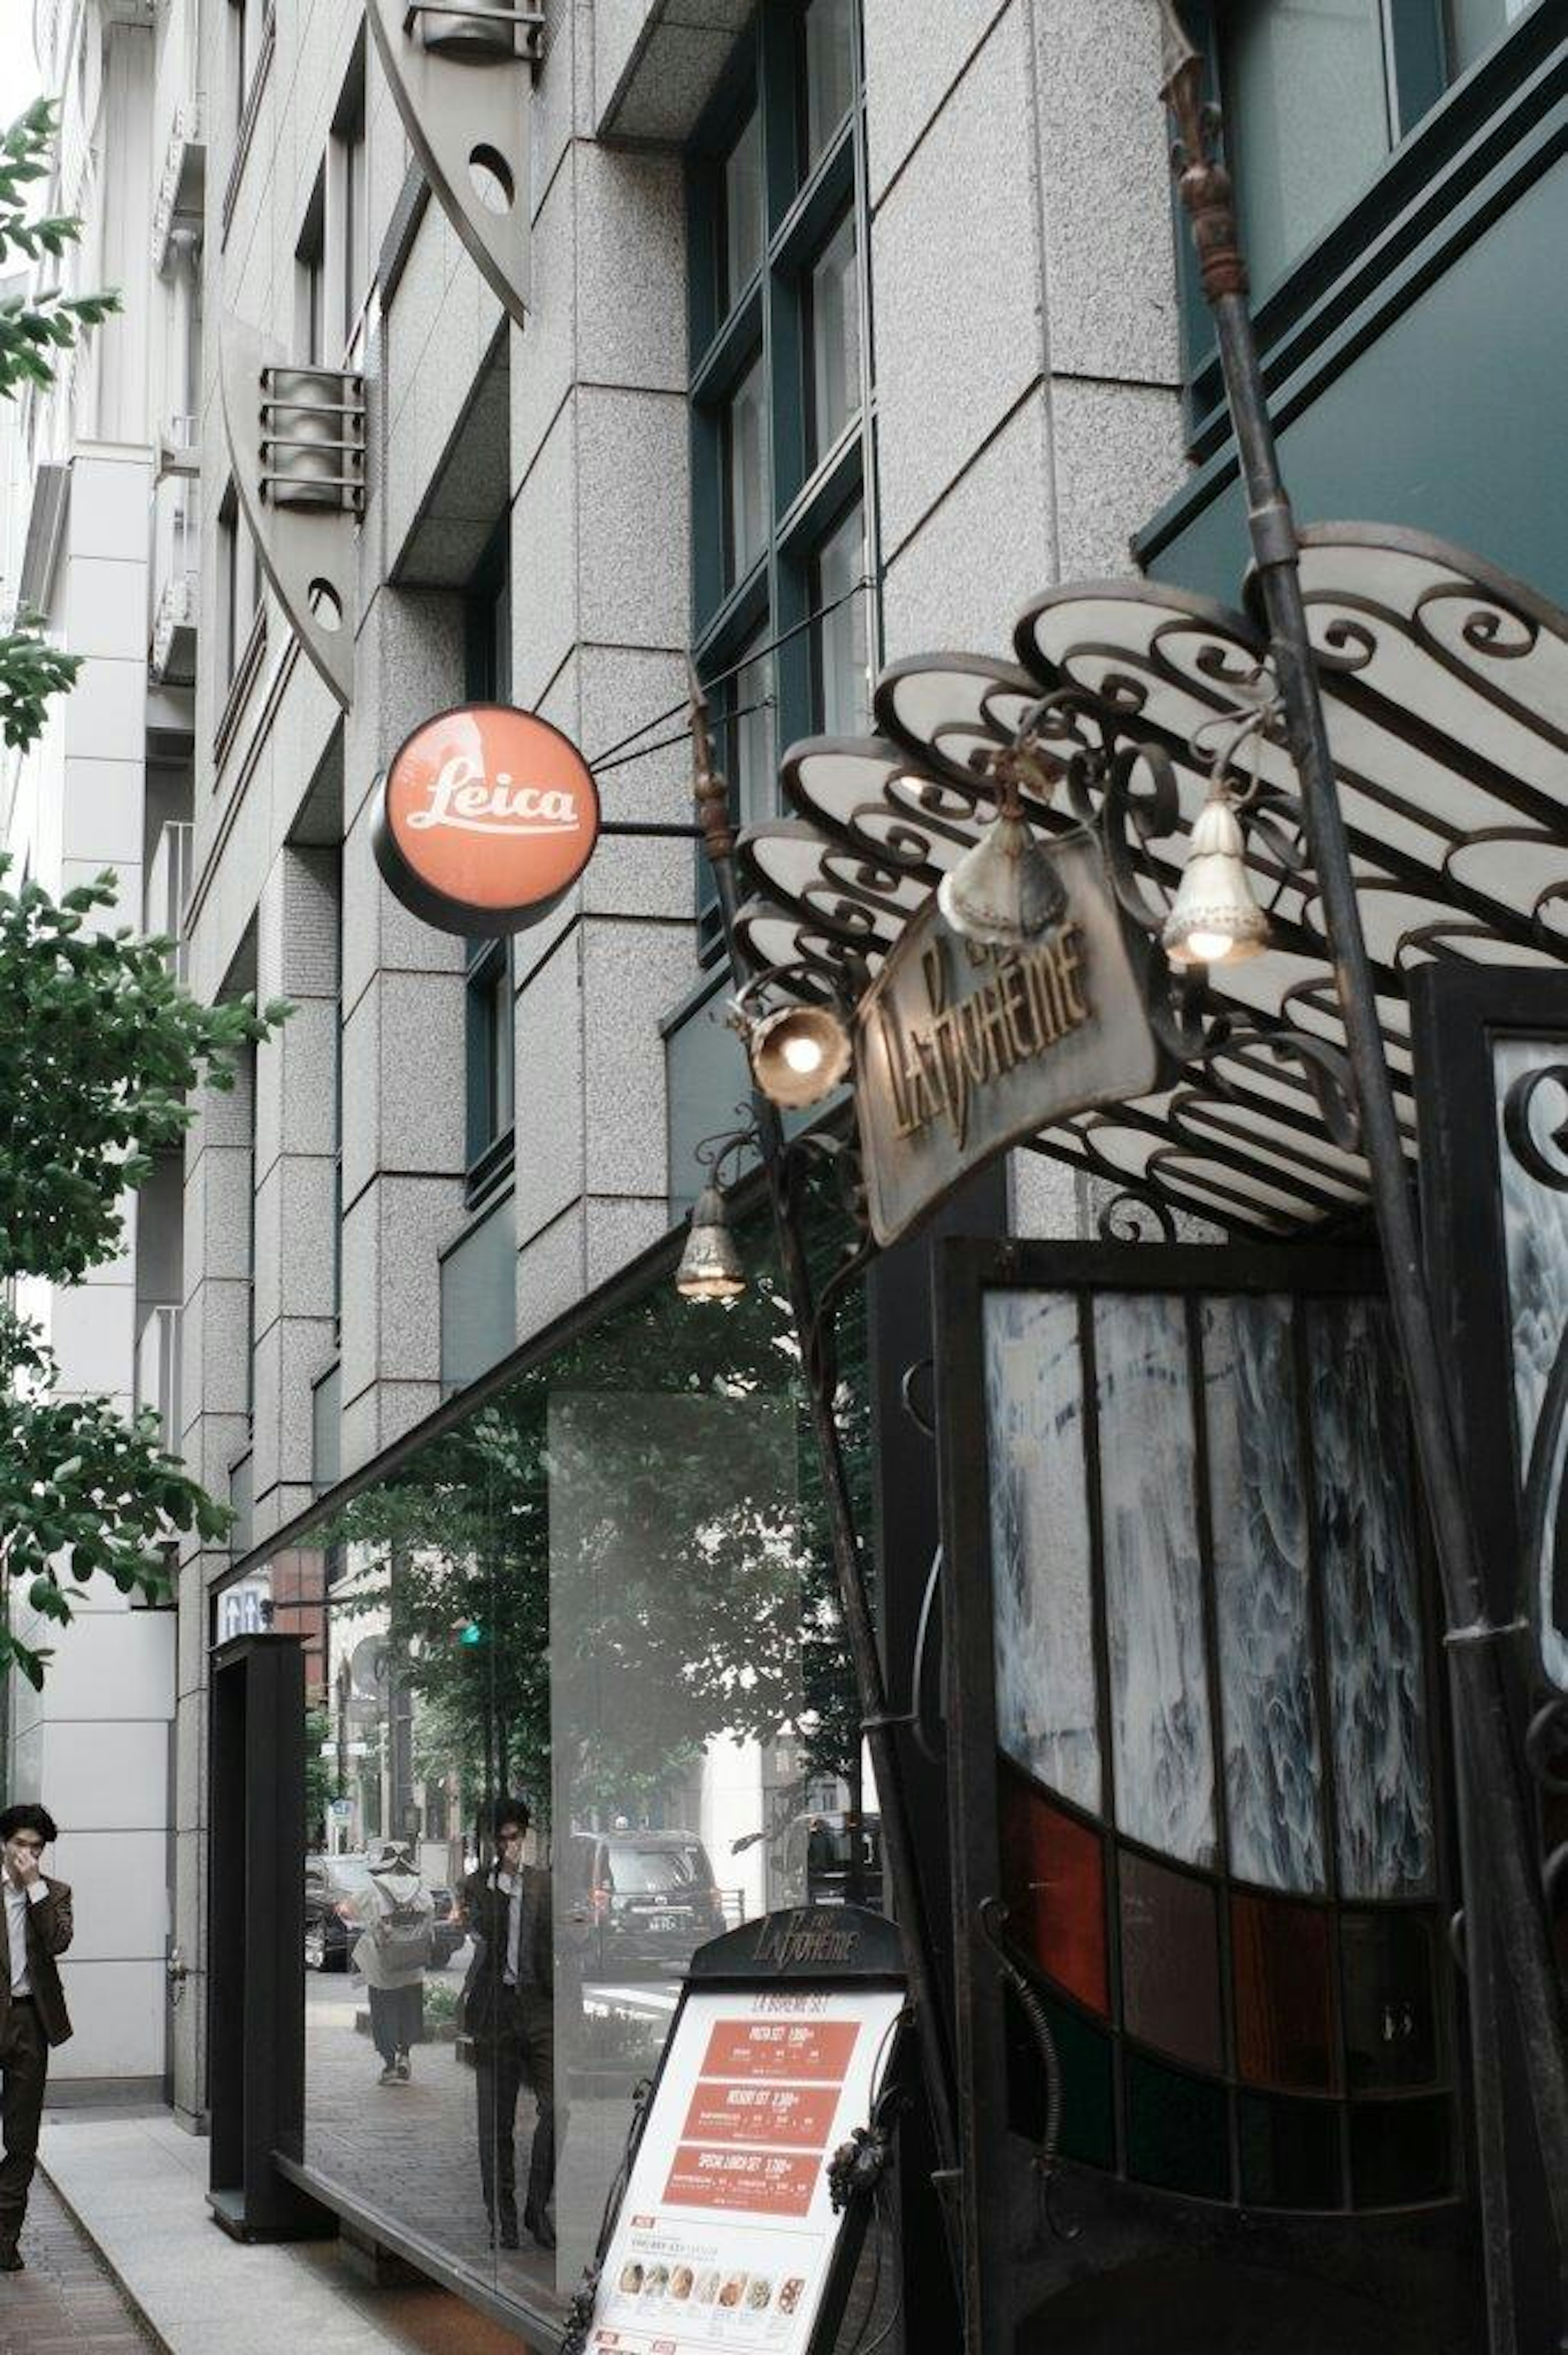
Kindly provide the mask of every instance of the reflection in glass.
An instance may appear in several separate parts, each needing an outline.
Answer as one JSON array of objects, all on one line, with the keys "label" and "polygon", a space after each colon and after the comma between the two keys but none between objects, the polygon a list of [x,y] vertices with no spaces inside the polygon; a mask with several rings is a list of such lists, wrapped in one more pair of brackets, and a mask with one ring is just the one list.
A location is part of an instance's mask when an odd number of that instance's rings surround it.
[{"label": "reflection in glass", "polygon": [[1290,6],[1245,6],[1226,16],[1226,122],[1245,128],[1236,144],[1235,173],[1244,239],[1255,286],[1266,289],[1372,179],[1393,143],[1381,0],[1293,0]]},{"label": "reflection in glass", "polygon": [[1091,1554],[1086,1506],[1081,1363],[1076,1301],[1073,1295],[997,1290],[985,1297],[984,1327],[998,1733],[1003,1750],[1039,1778],[1080,1806],[1098,1814],[1102,1806],[1094,1653]]},{"label": "reflection in glass", "polygon": [[1202,1576],[1193,1489],[1193,1429],[1183,1303],[1167,1295],[1104,1295],[1094,1303],[1100,1427],[1100,1469],[1118,1826],[1131,1837],[1186,1862],[1210,1865],[1214,1859],[1214,1777],[1202,1617]]},{"label": "reflection in glass", "polygon": [[774,812],[776,754],[773,655],[759,649],[767,642],[756,639],[743,656],[728,686],[727,707],[735,715],[727,725],[727,770],[741,822],[747,825]]},{"label": "reflection in glass", "polygon": [[755,112],[747,120],[724,164],[724,283],[726,313],[732,309],[759,267],[764,241],[764,200],[760,123]]},{"label": "reflection in glass", "polygon": [[768,463],[763,359],[759,355],[736,386],[723,412],[727,577],[731,584],[745,578],[767,549]]},{"label": "reflection in glass", "polygon": [[1308,1311],[1312,1437],[1317,1467],[1317,1540],[1322,1579],[1335,1778],[1340,1877],[1343,1893],[1357,1897],[1393,1897],[1428,1886],[1433,1868],[1432,1808],[1425,1745],[1425,1710],[1408,1443],[1403,1398],[1386,1308],[1364,1300],[1314,1303]]},{"label": "reflection in glass", "polygon": [[[818,1890],[877,1897],[875,1795],[853,1780],[860,1749],[821,1510],[800,1436],[791,1329],[758,1222],[744,1240],[752,1288],[733,1308],[695,1315],[661,1273],[648,1291],[413,1451],[398,1472],[362,1490],[271,1568],[276,1627],[306,1638],[306,2166],[353,2201],[485,2283],[553,2302],[577,2283],[625,2142],[633,2085],[656,2067],[691,1953],[722,1927]],[[385,1844],[396,1849],[388,1906],[376,1896]],[[864,1401],[846,1394],[847,1428],[863,1430]]]},{"label": "reflection in glass", "polygon": [[823,733],[860,735],[871,728],[866,597],[861,587],[865,570],[863,515],[858,504],[845,516],[821,545],[811,570],[812,608],[820,616],[813,632],[819,722]]},{"label": "reflection in glass", "polygon": [[840,125],[852,102],[855,83],[853,0],[810,0],[803,19],[805,106],[805,168],[808,175]]},{"label": "reflection in glass", "polygon": [[1423,1915],[1391,1911],[1364,1914],[1345,1914],[1340,1924],[1346,2054],[1351,2092],[1379,2091],[1430,2085],[1437,2079],[1439,2047],[1431,1923]]},{"label": "reflection in glass", "polygon": [[810,450],[812,464],[819,463],[833,446],[861,406],[859,288],[853,217],[847,212],[810,268],[808,281],[806,329],[810,357]]},{"label": "reflection in glass", "polygon": [[1241,1878],[1277,1888],[1318,1891],[1324,1886],[1320,1753],[1309,1620],[1308,1529],[1301,1476],[1289,1306],[1284,1300],[1234,1296],[1207,1299],[1202,1307],[1204,1390],[1212,1542],[1224,1723],[1226,1810],[1232,1870]]}]

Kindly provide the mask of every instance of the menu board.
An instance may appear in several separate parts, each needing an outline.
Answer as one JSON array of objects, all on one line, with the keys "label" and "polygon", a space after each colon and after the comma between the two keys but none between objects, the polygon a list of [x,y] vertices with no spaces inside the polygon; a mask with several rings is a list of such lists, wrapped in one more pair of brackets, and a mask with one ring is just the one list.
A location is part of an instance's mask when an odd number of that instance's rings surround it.
[{"label": "menu board", "polygon": [[736,1990],[692,1989],[682,2008],[600,2276],[588,2348],[598,2355],[805,2355],[822,2299],[842,2219],[832,2211],[826,2169],[834,2147],[869,2120],[904,1998],[887,1987],[779,1987]]}]

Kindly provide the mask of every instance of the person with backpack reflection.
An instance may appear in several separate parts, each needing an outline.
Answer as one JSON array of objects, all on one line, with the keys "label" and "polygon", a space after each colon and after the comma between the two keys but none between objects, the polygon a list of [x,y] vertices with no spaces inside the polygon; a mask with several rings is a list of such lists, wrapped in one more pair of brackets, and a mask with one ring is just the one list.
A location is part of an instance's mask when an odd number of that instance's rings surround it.
[{"label": "person with backpack reflection", "polygon": [[353,1965],[365,1977],[368,1992],[372,2037],[382,2063],[379,2084],[408,2083],[411,2076],[411,2046],[422,2037],[424,2016],[424,1976],[433,1956],[433,1900],[419,1880],[411,1841],[388,1838],[373,1849],[368,1859],[369,1882],[352,1901],[362,1931],[353,1952]]}]

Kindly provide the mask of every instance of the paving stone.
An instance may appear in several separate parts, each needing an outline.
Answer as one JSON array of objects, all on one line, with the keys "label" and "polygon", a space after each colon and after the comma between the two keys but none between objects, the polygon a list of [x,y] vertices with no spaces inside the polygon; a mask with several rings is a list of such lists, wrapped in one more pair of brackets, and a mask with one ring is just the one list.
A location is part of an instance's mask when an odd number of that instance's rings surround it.
[{"label": "paving stone", "polygon": [[0,2349],[4,2355],[143,2355],[163,2344],[144,2329],[93,2247],[42,2175],[36,2179],[20,2244],[26,2269],[20,2274],[0,2275]]}]

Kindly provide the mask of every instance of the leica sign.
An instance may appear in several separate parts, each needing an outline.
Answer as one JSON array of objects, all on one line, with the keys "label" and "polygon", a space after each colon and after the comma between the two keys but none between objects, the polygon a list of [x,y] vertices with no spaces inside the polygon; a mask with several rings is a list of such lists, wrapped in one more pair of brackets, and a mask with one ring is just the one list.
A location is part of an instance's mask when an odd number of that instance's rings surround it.
[{"label": "leica sign", "polygon": [[387,772],[374,835],[376,860],[388,888],[418,915],[439,929],[467,935],[505,936],[541,919],[582,874],[595,847],[601,822],[596,786],[581,753],[560,731],[531,714],[499,705],[470,703],[424,721],[402,745]]}]

